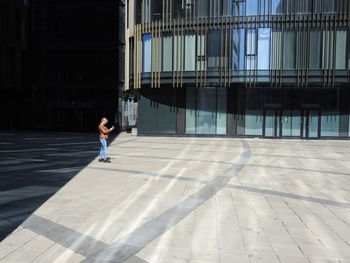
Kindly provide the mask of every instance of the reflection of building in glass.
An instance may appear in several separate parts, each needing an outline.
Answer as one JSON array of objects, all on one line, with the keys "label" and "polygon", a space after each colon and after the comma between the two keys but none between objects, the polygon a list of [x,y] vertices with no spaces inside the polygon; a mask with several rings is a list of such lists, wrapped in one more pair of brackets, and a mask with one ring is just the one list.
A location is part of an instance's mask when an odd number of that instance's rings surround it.
[{"label": "reflection of building in glass", "polygon": [[126,48],[126,89],[139,92],[138,132],[142,134],[210,134],[238,136],[285,137],[317,138],[322,137],[350,137],[349,111],[350,85],[349,75],[350,63],[350,5],[348,0],[185,0],[132,0],[127,3]]}]

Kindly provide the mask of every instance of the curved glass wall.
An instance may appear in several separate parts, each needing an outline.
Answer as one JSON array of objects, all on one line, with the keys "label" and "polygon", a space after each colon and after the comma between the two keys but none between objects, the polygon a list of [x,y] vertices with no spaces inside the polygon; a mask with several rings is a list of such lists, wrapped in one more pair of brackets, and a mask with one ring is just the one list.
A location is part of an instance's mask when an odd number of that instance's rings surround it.
[{"label": "curved glass wall", "polygon": [[221,17],[240,16],[273,15],[298,14],[329,14],[342,13],[346,12],[349,5],[348,0],[238,0],[175,0],[171,1],[155,0],[136,0],[135,9],[135,20],[136,24],[161,20],[166,16],[169,16],[173,19],[186,19],[209,18]]},{"label": "curved glass wall", "polygon": [[[254,29],[232,29],[232,31],[216,29],[211,29],[204,33],[196,31],[186,31],[182,36],[171,32],[164,32],[160,44],[163,51],[160,53],[162,64],[161,71],[170,71],[174,70],[195,71],[197,63],[198,70],[215,71],[230,64],[230,70],[273,70],[322,69],[350,69],[350,55],[348,50],[350,45],[348,30],[341,28],[335,30],[305,29],[286,29],[282,30],[269,28],[258,28]],[[142,65],[143,72],[150,72],[152,61],[152,33],[142,35]]]},{"label": "curved glass wall", "polygon": [[253,136],[271,138],[287,137],[304,138],[350,137],[350,105],[350,27],[349,14],[350,2],[346,0],[151,0],[135,0],[133,13],[136,24],[130,32],[129,42],[130,72],[130,86],[140,90],[139,117],[140,133],[170,133],[194,135],[218,135]]}]

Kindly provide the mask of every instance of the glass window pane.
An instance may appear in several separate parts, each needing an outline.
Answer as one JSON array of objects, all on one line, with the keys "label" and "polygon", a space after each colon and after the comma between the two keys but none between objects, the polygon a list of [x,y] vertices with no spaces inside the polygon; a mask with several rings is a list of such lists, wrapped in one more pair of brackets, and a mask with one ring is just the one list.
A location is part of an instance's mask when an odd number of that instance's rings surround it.
[{"label": "glass window pane", "polygon": [[323,46],[322,53],[323,51],[322,60],[322,68],[325,69],[332,69],[333,67],[333,51],[334,53],[333,45],[334,41],[333,40],[334,32],[332,31],[323,31]]},{"label": "glass window pane", "polygon": [[336,54],[336,69],[346,69],[346,45],[347,33],[344,29],[344,31],[337,31],[336,34],[336,50],[335,48]]},{"label": "glass window pane", "polygon": [[259,6],[259,2],[261,1],[255,0],[246,0],[246,15],[256,15],[258,14]]},{"label": "glass window pane", "polygon": [[217,70],[219,67],[220,58],[221,50],[220,31],[218,30],[209,30],[208,35],[208,69],[215,70]]},{"label": "glass window pane", "polygon": [[139,24],[141,23],[142,13],[142,7],[141,9],[142,4],[142,0],[136,0],[135,3],[135,24]]},{"label": "glass window pane", "polygon": [[232,63],[232,69],[234,70],[238,70],[239,68],[239,29],[233,29],[232,32],[232,53],[231,51],[232,57],[231,59]]},{"label": "glass window pane", "polygon": [[321,124],[321,136],[339,136],[339,113],[336,111],[322,111]]},{"label": "glass window pane", "polygon": [[262,135],[262,111],[260,110],[246,110],[245,121],[245,135]]},{"label": "glass window pane", "polygon": [[215,119],[216,105],[216,88],[210,87],[205,88],[197,88],[197,95],[198,93],[197,102],[197,118],[196,122],[197,130],[197,134],[215,134],[215,129],[216,123]]},{"label": "glass window pane", "polygon": [[152,62],[151,64],[152,52],[152,38],[151,34],[144,34],[142,38],[142,45],[143,43],[142,50],[142,71],[145,72],[151,72],[151,68]]},{"label": "glass window pane", "polygon": [[176,19],[185,18],[185,14],[186,0],[177,0],[172,3],[174,3],[173,16]]},{"label": "glass window pane", "polygon": [[282,136],[292,136],[299,137],[300,135],[300,121],[301,123],[300,111],[285,110],[284,112],[283,110],[282,125]]},{"label": "glass window pane", "polygon": [[233,29],[232,34],[232,61],[232,68],[237,70],[238,69],[242,70],[245,69],[245,30],[243,29]]},{"label": "glass window pane", "polygon": [[[235,2],[231,0],[222,0],[222,10],[223,10],[222,12],[223,16],[231,16],[232,14],[232,9],[233,7],[232,2]],[[201,1],[203,0],[199,0]]]},{"label": "glass window pane", "polygon": [[254,29],[249,29],[247,30],[246,41],[246,55],[255,55],[256,51],[256,30]]},{"label": "glass window pane", "polygon": [[259,28],[258,33],[258,69],[269,69],[270,51],[270,28]]},{"label": "glass window pane", "polygon": [[160,71],[161,61],[160,62],[160,57],[158,51],[159,50],[161,50],[161,38],[157,36],[152,38],[152,60],[151,58],[152,64],[152,72],[156,72]]},{"label": "glass window pane", "polygon": [[183,36],[179,35],[175,35],[174,38],[174,70],[175,70],[179,71],[183,69]]},{"label": "glass window pane", "polygon": [[196,37],[195,33],[191,32],[187,32],[185,36],[185,71],[194,71],[195,69],[195,57],[196,53],[195,44]]},{"label": "glass window pane", "polygon": [[222,87],[218,87],[217,90],[217,114],[216,118],[217,118],[216,122],[217,130],[217,134],[226,134],[227,132],[227,89]]},{"label": "glass window pane", "polygon": [[129,39],[129,74],[134,74],[134,39],[133,37]]},{"label": "glass window pane", "polygon": [[283,1],[279,0],[272,0],[271,6],[271,10],[272,14],[278,14],[282,13],[282,4],[281,2]]},{"label": "glass window pane", "polygon": [[321,32],[319,31],[312,31],[310,32],[309,53],[309,68],[312,69],[320,69],[321,67],[321,43],[322,45],[321,38]]},{"label": "glass window pane", "polygon": [[172,40],[173,42],[172,34],[170,33],[164,33],[163,36],[163,53],[162,57],[163,61],[162,66],[163,64],[163,71],[172,71],[173,50],[172,46],[173,44]]},{"label": "glass window pane", "polygon": [[199,18],[204,18],[209,16],[209,11],[208,13],[209,8],[209,4],[208,1],[210,0],[197,0],[196,3],[196,16]]},{"label": "glass window pane", "polygon": [[249,70],[254,70],[255,68],[255,56],[247,56],[246,59],[246,69]]},{"label": "glass window pane", "polygon": [[319,115],[317,110],[310,110],[308,115],[309,127],[309,135],[308,133],[309,138],[317,138],[318,136],[319,119]]},{"label": "glass window pane", "polygon": [[202,71],[206,69],[206,64],[205,47],[205,40],[206,38],[204,34],[200,34],[198,35],[197,36],[197,70],[201,70]]},{"label": "glass window pane", "polygon": [[152,0],[151,4],[152,20],[153,21],[161,20],[162,18],[163,2],[164,1],[156,0]]},{"label": "glass window pane", "polygon": [[286,31],[284,32],[283,45],[283,69],[295,69],[296,67],[296,33],[292,31]]},{"label": "glass window pane", "polygon": [[196,88],[194,87],[188,87],[186,90],[186,134],[195,134],[196,132],[196,127],[195,129],[196,121]]},{"label": "glass window pane", "polygon": [[282,36],[282,32],[280,31],[273,31],[272,34],[271,54],[272,59],[271,62],[272,63],[270,68],[278,70],[281,69],[282,65],[282,40],[283,42]]},{"label": "glass window pane", "polygon": [[275,136],[275,110],[266,110],[265,113],[265,136],[270,137],[271,137]]}]

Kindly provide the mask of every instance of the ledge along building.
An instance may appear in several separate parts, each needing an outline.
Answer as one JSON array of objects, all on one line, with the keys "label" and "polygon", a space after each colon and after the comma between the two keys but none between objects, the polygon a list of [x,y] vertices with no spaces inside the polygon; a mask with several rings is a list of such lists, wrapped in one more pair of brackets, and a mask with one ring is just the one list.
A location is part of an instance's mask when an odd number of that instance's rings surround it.
[{"label": "ledge along building", "polygon": [[350,138],[350,83],[349,79],[350,59],[350,0],[133,0],[128,0],[126,4],[126,32],[125,87],[129,92],[138,96],[138,112],[137,127],[140,134],[235,136],[272,138],[303,138],[308,139],[331,138]]}]

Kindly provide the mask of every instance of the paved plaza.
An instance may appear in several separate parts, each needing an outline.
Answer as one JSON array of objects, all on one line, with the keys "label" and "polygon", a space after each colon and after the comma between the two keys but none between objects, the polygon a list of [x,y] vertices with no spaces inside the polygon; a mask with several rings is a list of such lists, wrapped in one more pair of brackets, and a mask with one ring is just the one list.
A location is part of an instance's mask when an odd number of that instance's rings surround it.
[{"label": "paved plaza", "polygon": [[[25,149],[38,154],[29,168],[25,161],[11,164],[22,149],[11,149],[9,135],[0,134],[1,153],[6,155],[1,164],[1,178],[0,207],[27,207],[21,201],[28,199],[26,190],[29,186],[32,197],[45,195],[22,219],[22,223],[0,243],[0,262],[49,262],[174,263],[208,263],[212,262],[245,263],[265,262],[296,263],[350,262],[350,141],[316,141],[215,138],[147,137],[136,137],[122,132],[109,146],[112,163],[98,163],[97,158],[98,141],[94,143],[92,135],[81,135],[74,137],[63,147],[57,138],[40,143],[40,148]],[[31,170],[33,183],[16,187],[16,174],[10,169],[22,168]],[[60,158],[54,167],[49,167],[44,156]],[[0,222],[10,222],[12,218],[0,211]],[[4,179],[12,182],[8,188],[3,187]],[[27,139],[31,142],[37,136],[33,135]],[[7,177],[7,171],[11,174],[13,178]],[[44,178],[51,178],[49,183]]]}]

